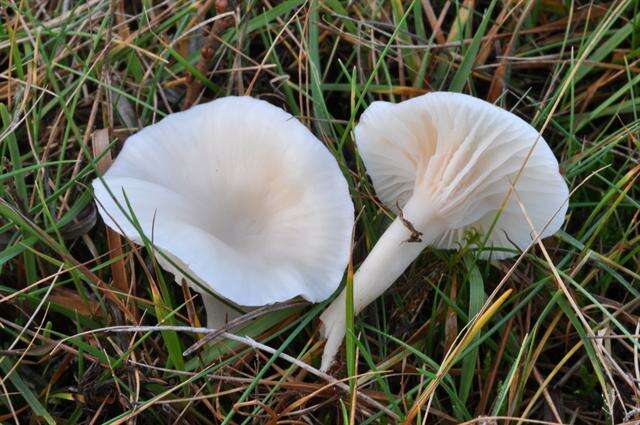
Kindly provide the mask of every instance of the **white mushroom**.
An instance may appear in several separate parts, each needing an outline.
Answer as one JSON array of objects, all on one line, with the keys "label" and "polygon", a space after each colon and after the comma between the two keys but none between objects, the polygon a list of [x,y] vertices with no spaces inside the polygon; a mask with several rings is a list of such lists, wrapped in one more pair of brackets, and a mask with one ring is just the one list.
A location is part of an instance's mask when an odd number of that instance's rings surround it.
[{"label": "white mushroom", "polygon": [[224,323],[225,312],[216,301],[215,294],[241,306],[260,306],[300,296],[312,302],[324,300],[338,288],[348,260],[353,222],[353,208],[346,181],[337,163],[328,150],[306,127],[285,111],[266,102],[248,97],[227,97],[171,115],[131,136],[104,178],[94,180],[93,185],[101,216],[107,225],[137,243],[144,241],[134,224],[136,220],[144,234],[163,255],[156,255],[161,266],[174,274],[178,283],[186,275],[192,288],[201,293],[206,307],[209,327],[217,327]]},{"label": "white mushroom", "polygon": [[[491,104],[470,96],[456,93],[435,92],[397,104],[375,102],[364,112],[355,130],[356,143],[377,194],[384,203],[399,215],[380,238],[354,276],[354,308],[356,314],[383,293],[427,246],[443,249],[454,249],[465,243],[465,232],[472,229],[486,235],[497,217],[484,250],[479,254],[483,258],[503,259],[515,254],[517,248],[524,248],[532,242],[531,229],[513,193],[507,199],[512,183],[536,230],[543,237],[554,234],[563,223],[567,207],[568,188],[559,172],[557,160],[540,134],[531,126],[517,116]],[[345,334],[345,291],[321,315],[323,334],[327,339],[321,367],[324,371],[330,366]]]}]

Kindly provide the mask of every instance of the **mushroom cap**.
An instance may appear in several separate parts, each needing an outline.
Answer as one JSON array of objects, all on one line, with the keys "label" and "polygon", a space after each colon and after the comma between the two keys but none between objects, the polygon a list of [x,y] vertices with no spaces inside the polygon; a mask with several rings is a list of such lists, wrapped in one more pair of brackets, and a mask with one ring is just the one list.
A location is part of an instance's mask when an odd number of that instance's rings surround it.
[{"label": "mushroom cap", "polygon": [[[94,180],[93,186],[101,215],[107,225],[137,243],[143,240],[128,216],[132,210],[146,237],[169,258],[190,275],[219,295],[243,306],[257,306],[283,301],[299,295],[312,302],[318,302],[330,296],[339,285],[348,260],[354,212],[346,181],[337,163],[326,147],[303,125],[289,113],[264,101],[248,97],[226,97],[173,114],[129,137],[119,155],[102,179],[111,193],[99,179]],[[159,255],[160,264],[180,279],[183,274]]]},{"label": "mushroom cap", "polygon": [[[444,92],[434,92],[396,104],[385,102],[373,102],[362,115],[355,129],[356,143],[377,194],[387,207],[397,210],[396,204],[402,208],[411,196],[423,196],[434,207],[449,230],[436,239],[433,245],[440,249],[455,249],[464,243],[466,231],[474,229],[482,234],[488,232],[512,184],[518,196],[511,194],[488,239],[486,248],[524,248],[532,242],[532,231],[518,202],[519,197],[536,231],[543,237],[554,234],[563,223],[568,204],[568,188],[559,172],[558,162],[542,136],[530,125],[514,114],[482,100],[464,94]],[[514,251],[482,251],[481,256],[499,259],[513,256]]]}]

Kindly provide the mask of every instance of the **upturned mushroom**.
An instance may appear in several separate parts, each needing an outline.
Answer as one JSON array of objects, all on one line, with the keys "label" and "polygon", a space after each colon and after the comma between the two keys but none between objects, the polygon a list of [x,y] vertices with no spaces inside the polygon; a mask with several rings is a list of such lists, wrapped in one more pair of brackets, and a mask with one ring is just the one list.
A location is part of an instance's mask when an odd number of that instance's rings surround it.
[{"label": "upturned mushroom", "polygon": [[[435,92],[396,104],[374,101],[364,113],[355,129],[356,144],[378,196],[386,206],[396,212],[397,217],[377,242],[354,276],[354,310],[356,314],[382,294],[428,245],[438,249],[455,249],[465,244],[465,234],[472,229],[485,236],[487,242],[479,254],[481,258],[503,259],[514,255],[532,242],[532,230],[518,203],[519,198],[537,233],[542,237],[550,236],[562,226],[567,208],[568,188],[559,172],[558,162],[542,136],[530,125],[512,113],[477,98],[457,93]],[[321,368],[325,371],[332,362],[344,336],[346,327],[345,306],[346,298],[344,290],[321,315],[323,335],[327,338]],[[519,197],[513,196],[512,187]],[[471,248],[479,249],[476,243]]]},{"label": "upturned mushroom", "polygon": [[337,163],[328,150],[305,126],[285,111],[264,101],[248,97],[226,97],[173,114],[131,136],[110,168],[102,178],[94,180],[93,187],[101,216],[108,226],[137,243],[144,243],[142,232],[159,252],[156,257],[160,265],[173,274],[179,283],[184,279],[202,295],[207,314],[207,326],[216,328],[224,323],[226,311],[216,299],[216,295],[240,306],[258,306],[284,301],[299,295],[311,302],[318,302],[329,297],[340,284],[348,259],[353,221],[353,208],[346,181]]}]

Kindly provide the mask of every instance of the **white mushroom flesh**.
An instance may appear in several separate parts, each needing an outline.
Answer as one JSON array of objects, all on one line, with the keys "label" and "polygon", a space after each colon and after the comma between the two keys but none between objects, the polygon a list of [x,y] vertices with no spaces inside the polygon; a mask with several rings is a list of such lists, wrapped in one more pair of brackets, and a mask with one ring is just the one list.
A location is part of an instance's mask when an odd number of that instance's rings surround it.
[{"label": "white mushroom flesh", "polygon": [[[334,292],[341,280],[348,260],[353,222],[353,208],[346,181],[337,163],[327,148],[296,119],[283,110],[264,101],[246,97],[227,97],[171,115],[131,136],[102,180],[96,179],[93,185],[100,212],[106,224],[137,243],[142,243],[142,237],[130,219],[127,200],[143,232],[164,255],[157,256],[161,265],[174,274],[177,280],[188,277],[189,284],[204,296],[210,322],[219,322],[225,315],[219,312],[213,299],[216,294],[240,306],[257,306],[284,301],[299,295],[312,302],[324,300]],[[174,261],[178,267],[172,266],[165,256]],[[220,323],[208,323],[213,328]]]},{"label": "white mushroom flesh", "polygon": [[[466,231],[473,229],[481,234],[486,234],[498,216],[480,258],[502,259],[513,255],[532,242],[532,231],[514,195],[507,196],[513,186],[536,230],[543,238],[555,233],[563,223],[567,207],[568,188],[559,172],[557,161],[544,139],[534,128],[514,114],[476,98],[462,94],[438,92],[418,97],[398,104],[375,102],[365,111],[355,130],[356,143],[378,196],[390,208],[401,214],[383,234],[354,276],[354,308],[356,314],[383,293],[428,245],[443,249],[455,249],[464,244]],[[345,291],[321,315],[323,334],[327,339],[321,369],[326,370],[334,359],[345,333]]]}]

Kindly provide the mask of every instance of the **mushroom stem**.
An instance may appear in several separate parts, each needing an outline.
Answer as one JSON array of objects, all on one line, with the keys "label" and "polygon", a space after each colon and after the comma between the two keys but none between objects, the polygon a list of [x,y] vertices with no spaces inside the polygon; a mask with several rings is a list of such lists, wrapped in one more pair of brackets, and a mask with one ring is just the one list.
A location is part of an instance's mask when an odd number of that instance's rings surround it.
[{"label": "mushroom stem", "polygon": [[219,329],[226,325],[226,323],[241,316],[242,314],[239,310],[235,309],[228,305],[222,302],[218,298],[201,291],[201,295],[205,309],[207,318],[207,328],[212,329]]},{"label": "mushroom stem", "polygon": [[[401,216],[398,216],[377,242],[354,276],[354,314],[357,314],[369,304],[385,292],[424,249],[446,230],[442,222],[423,196],[413,196],[406,205]],[[346,331],[346,289],[338,296],[320,316],[322,324],[321,332],[327,340],[322,357],[321,370],[326,371],[331,364],[339,348]]]}]

